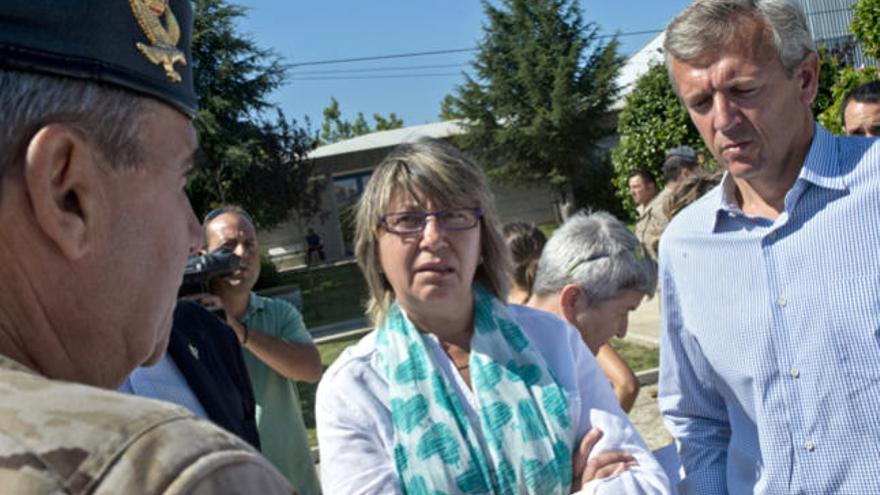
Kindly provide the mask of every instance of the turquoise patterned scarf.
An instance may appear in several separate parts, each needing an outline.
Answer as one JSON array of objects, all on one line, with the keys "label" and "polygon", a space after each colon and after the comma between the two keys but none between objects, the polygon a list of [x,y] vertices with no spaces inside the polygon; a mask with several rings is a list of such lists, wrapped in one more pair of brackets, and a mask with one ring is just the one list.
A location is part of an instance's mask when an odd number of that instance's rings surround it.
[{"label": "turquoise patterned scarf", "polygon": [[479,424],[471,421],[447,377],[434,361],[425,341],[427,336],[419,332],[395,303],[377,332],[376,345],[388,381],[394,436],[394,462],[403,492],[410,495],[513,493],[544,494],[568,494],[572,477],[571,455],[575,436],[565,392],[511,315],[506,305],[481,288],[475,286],[474,333],[471,341],[470,364],[472,389],[476,399]]}]

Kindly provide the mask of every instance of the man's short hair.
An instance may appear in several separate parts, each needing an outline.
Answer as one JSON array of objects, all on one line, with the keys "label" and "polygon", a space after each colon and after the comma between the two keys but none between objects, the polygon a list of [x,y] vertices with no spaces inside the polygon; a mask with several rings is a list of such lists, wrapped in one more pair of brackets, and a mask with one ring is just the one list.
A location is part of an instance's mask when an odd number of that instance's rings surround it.
[{"label": "man's short hair", "polygon": [[842,127],[846,128],[846,122],[845,111],[850,102],[866,103],[875,104],[880,103],[880,81],[875,80],[858,86],[850,91],[845,97],[840,107]]},{"label": "man's short hair", "polygon": [[252,226],[256,232],[256,225],[251,216],[245,209],[237,205],[224,205],[213,209],[206,214],[202,222],[204,242],[205,247],[208,245],[208,228],[210,223],[219,216],[227,213],[236,215],[243,219]]},{"label": "man's short hair", "polygon": [[780,61],[790,77],[808,54],[816,51],[815,44],[808,28],[805,16],[800,6],[792,0],[696,0],[671,21],[665,32],[664,47],[668,66],[672,58],[687,61],[694,60],[707,53],[731,46],[740,34],[743,26],[749,25],[749,21],[760,21],[765,27],[767,39],[771,41]]},{"label": "man's short hair", "polygon": [[641,169],[636,169],[630,172],[628,178],[630,179],[637,176],[642,178],[643,183],[647,184],[650,183],[656,185],[656,180],[654,175],[650,170],[639,168]]},{"label": "man's short hair", "polygon": [[663,167],[664,176],[667,182],[672,182],[678,180],[682,169],[693,170],[699,166],[699,156],[695,150],[688,146],[681,146],[672,149],[667,152]]},{"label": "man's short hair", "polygon": [[74,129],[85,139],[92,142],[112,167],[119,169],[135,168],[141,161],[143,150],[139,136],[141,124],[148,113],[144,98],[122,89],[83,80],[11,70],[0,69],[0,108],[4,109],[0,124],[0,180],[16,164],[22,162],[27,144],[38,130],[49,122],[63,123]]},{"label": "man's short hair", "polygon": [[568,284],[573,283],[581,287],[585,294],[589,305],[594,306],[615,298],[624,290],[635,290],[650,296],[656,291],[657,269],[653,261],[645,255],[639,241],[629,229],[613,216],[605,212],[586,213],[580,212],[571,217],[555,231],[547,243],[539,261],[533,291],[536,295],[543,296],[558,293]]}]

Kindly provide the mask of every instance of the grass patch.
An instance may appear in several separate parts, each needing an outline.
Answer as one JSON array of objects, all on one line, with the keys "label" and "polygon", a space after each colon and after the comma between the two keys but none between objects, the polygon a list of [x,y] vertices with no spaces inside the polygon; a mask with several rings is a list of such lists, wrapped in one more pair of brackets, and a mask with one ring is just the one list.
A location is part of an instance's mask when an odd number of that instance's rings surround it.
[{"label": "grass patch", "polygon": [[299,286],[302,296],[303,319],[308,329],[327,324],[344,321],[364,316],[363,305],[368,293],[366,284],[356,264],[345,264],[323,268],[316,268],[304,271],[280,274],[281,284],[295,284]]},{"label": "grass patch", "polygon": [[[630,366],[636,372],[657,367],[659,363],[659,349],[649,347],[618,339],[614,339],[610,344]],[[303,414],[310,446],[317,446],[315,427],[314,408],[315,392],[317,388],[317,384],[297,382]],[[330,366],[347,347],[356,343],[361,339],[362,335],[352,337],[324,343],[318,345],[323,366],[325,370]]]},{"label": "grass patch", "polygon": [[636,372],[659,367],[659,349],[617,339],[613,339],[610,343],[612,348],[627,362],[632,370]]}]

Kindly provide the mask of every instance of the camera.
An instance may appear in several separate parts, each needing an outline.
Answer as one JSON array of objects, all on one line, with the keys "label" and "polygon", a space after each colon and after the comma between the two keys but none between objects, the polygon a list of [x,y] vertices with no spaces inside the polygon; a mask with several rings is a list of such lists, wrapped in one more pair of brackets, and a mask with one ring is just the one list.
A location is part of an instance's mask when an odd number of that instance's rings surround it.
[{"label": "camera", "polygon": [[212,279],[232,275],[238,268],[240,259],[229,247],[223,246],[207,254],[201,255],[192,255],[188,258],[184,272],[182,284],[178,292],[178,297],[209,292],[209,283]]}]

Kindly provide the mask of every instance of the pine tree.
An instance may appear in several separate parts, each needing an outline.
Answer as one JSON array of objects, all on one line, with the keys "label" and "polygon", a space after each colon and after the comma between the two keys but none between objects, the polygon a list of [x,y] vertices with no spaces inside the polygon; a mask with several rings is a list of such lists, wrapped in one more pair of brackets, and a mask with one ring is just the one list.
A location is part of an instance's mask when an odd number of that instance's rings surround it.
[{"label": "pine tree", "polygon": [[188,185],[188,192],[195,211],[201,215],[217,205],[232,203],[239,204],[250,212],[258,226],[268,228],[288,219],[293,208],[299,216],[308,217],[316,213],[317,207],[308,195],[316,195],[313,163],[305,161],[305,155],[314,145],[314,138],[267,101],[267,96],[284,82],[285,74],[280,58],[270,50],[261,49],[255,42],[236,31],[235,22],[246,13],[242,7],[219,0],[196,0],[194,4],[193,63],[194,81],[200,107],[194,123],[199,135],[201,152],[197,157],[197,166]]},{"label": "pine tree", "polygon": [[331,102],[323,111],[324,119],[320,136],[320,144],[328,144],[377,131],[394,129],[403,127],[403,120],[397,117],[395,113],[390,113],[387,119],[376,113],[372,115],[376,123],[373,129],[362,112],[358,112],[356,119],[352,123],[343,119],[339,104],[335,98],[331,96]]},{"label": "pine tree", "polygon": [[473,67],[474,77],[466,74],[465,81],[443,100],[441,115],[444,119],[455,118],[463,119],[466,133],[454,140],[488,170],[491,177],[517,184],[544,183],[555,186],[561,193],[571,189],[579,206],[607,206],[595,203],[598,189],[610,190],[608,160],[596,147],[597,142],[615,131],[607,115],[618,91],[615,79],[624,59],[617,54],[618,43],[615,39],[603,44],[598,37],[596,24],[583,21],[577,2],[570,0],[504,0],[492,3],[483,0],[483,7],[488,19]]}]

